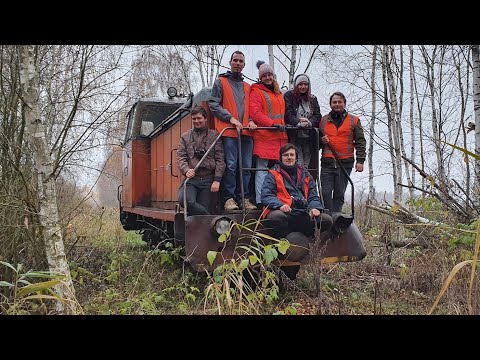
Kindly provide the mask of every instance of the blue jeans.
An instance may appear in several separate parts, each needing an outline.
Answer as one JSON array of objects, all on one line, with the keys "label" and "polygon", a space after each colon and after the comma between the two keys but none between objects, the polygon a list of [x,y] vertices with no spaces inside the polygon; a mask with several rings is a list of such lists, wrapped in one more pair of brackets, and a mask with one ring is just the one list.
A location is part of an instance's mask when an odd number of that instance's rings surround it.
[{"label": "blue jeans", "polygon": [[[261,198],[261,194],[264,180],[267,175],[267,171],[256,171],[255,178],[256,201],[257,205],[262,203]],[[256,168],[268,168],[269,159],[256,158]]]},{"label": "blue jeans", "polygon": [[[222,137],[226,166],[225,172],[222,179],[224,190],[224,202],[233,197],[237,202],[241,199],[240,188],[240,184],[237,184],[236,178],[238,163],[238,138]],[[242,168],[252,168],[253,140],[251,136],[241,136],[242,158]],[[248,198],[249,192],[249,186],[251,175],[250,171],[243,171],[243,185],[245,198]]]}]

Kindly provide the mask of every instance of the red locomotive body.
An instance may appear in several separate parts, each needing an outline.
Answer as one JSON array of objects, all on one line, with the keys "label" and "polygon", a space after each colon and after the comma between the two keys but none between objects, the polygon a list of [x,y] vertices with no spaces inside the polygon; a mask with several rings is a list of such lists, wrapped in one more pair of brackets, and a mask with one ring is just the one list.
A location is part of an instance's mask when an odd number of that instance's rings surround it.
[{"label": "red locomotive body", "polygon": [[[118,189],[118,198],[120,205],[120,220],[125,230],[142,230],[144,240],[154,246],[169,240],[176,246],[183,246],[185,250],[185,259],[197,272],[212,268],[224,261],[235,257],[235,253],[239,251],[238,242],[246,241],[252,233],[252,229],[270,235],[269,229],[264,228],[260,220],[262,211],[258,210],[249,211],[237,210],[225,213],[220,203],[220,197],[212,196],[211,210],[214,215],[185,216],[182,204],[178,204],[178,189],[183,178],[176,164],[176,151],[181,134],[192,128],[190,110],[194,104],[199,104],[207,110],[210,129],[214,128],[213,121],[208,105],[211,88],[205,88],[196,94],[180,101],[173,98],[167,100],[151,99],[141,99],[136,102],[128,114],[128,124],[123,148],[122,167],[122,184]],[[319,256],[322,262],[352,261],[361,260],[366,254],[362,242],[362,236],[353,221],[353,217],[347,226],[334,233],[329,231],[320,234],[320,243],[322,250]],[[298,272],[299,265],[309,261],[309,250],[296,252],[294,243],[285,259],[280,261],[280,266],[295,266]],[[317,146],[314,150],[311,162],[313,168],[309,170],[318,182],[319,172],[318,165],[318,130],[312,130]],[[207,259],[208,251],[222,252],[222,256],[216,258],[211,266]],[[218,238],[227,228],[229,233],[229,242],[219,242]],[[232,224],[242,224],[242,226],[232,226]],[[352,204],[353,202],[353,183],[352,185]],[[339,216],[344,220],[349,217]]]}]

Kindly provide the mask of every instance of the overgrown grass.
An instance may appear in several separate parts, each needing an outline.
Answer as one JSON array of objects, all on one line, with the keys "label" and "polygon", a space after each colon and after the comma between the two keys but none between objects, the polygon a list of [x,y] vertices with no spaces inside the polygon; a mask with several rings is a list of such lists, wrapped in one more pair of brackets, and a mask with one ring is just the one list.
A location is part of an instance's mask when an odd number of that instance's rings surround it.
[{"label": "overgrown grass", "polygon": [[[452,268],[461,261],[472,259],[474,247],[467,241],[456,241],[454,246],[449,246],[447,238],[434,248],[389,248],[383,243],[374,240],[377,236],[363,235],[368,256],[361,262],[322,265],[315,261],[301,268],[296,281],[286,281],[284,292],[278,291],[276,300],[250,310],[245,307],[227,305],[234,298],[232,277],[225,282],[226,276],[219,274],[218,281],[209,281],[206,275],[194,273],[178,259],[178,250],[171,248],[160,250],[149,249],[137,233],[123,231],[115,212],[108,216],[102,214],[102,221],[92,222],[98,227],[81,225],[86,236],[77,241],[68,257],[70,262],[78,299],[86,314],[218,314],[220,300],[222,313],[248,313],[288,315],[311,314],[380,314],[385,315],[428,314]],[[443,295],[435,310],[435,314],[468,314],[471,272],[459,271]],[[480,286],[476,280],[471,287],[472,312],[478,311]],[[207,295],[212,296],[206,305],[205,300]],[[375,234],[382,230],[371,230]],[[231,298],[227,301],[227,291]]]}]

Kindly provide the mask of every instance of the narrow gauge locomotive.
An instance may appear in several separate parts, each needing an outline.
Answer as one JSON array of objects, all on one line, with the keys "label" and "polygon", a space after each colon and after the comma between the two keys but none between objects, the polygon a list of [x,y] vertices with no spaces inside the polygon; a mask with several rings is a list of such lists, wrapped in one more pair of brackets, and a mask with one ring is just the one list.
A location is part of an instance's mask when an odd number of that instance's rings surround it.
[{"label": "narrow gauge locomotive", "polygon": [[[176,152],[181,134],[192,128],[190,111],[195,104],[200,105],[207,110],[209,127],[214,128],[213,118],[207,103],[212,88],[204,88],[196,94],[178,99],[175,88],[169,88],[169,99],[148,98],[137,100],[127,115],[128,123],[123,144],[122,165],[122,183],[118,188],[118,199],[120,207],[120,220],[125,230],[134,230],[143,232],[143,240],[152,245],[170,241],[176,246],[184,246],[184,259],[196,271],[211,270],[222,262],[234,258],[238,249],[237,242],[245,241],[251,232],[243,226],[230,226],[235,223],[244,225],[272,236],[268,228],[262,227],[261,217],[262,209],[247,211],[243,209],[225,212],[220,197],[212,193],[210,210],[212,215],[186,216],[185,204],[178,204],[178,189],[183,178],[176,164]],[[352,215],[337,213],[331,214],[335,223],[331,230],[322,232],[315,241],[320,241],[320,262],[345,262],[362,260],[366,255],[361,234],[353,221],[354,187],[350,178],[352,194]],[[309,244],[297,244],[287,236],[291,243],[289,250],[278,264],[282,269],[288,269],[295,275],[301,264],[307,263],[310,258]],[[317,129],[311,129],[315,145],[309,171],[319,185],[319,137]],[[211,266],[206,256],[209,251],[221,252],[222,256],[217,256]],[[219,236],[229,231],[229,241],[219,242]],[[253,194],[255,177],[252,176],[251,187]],[[239,169],[240,172],[248,169]]]}]

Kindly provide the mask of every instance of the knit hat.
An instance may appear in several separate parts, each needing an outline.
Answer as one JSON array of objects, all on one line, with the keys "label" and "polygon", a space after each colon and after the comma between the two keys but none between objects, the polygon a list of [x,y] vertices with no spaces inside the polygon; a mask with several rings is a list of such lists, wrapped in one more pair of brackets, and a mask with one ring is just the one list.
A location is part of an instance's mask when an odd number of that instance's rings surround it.
[{"label": "knit hat", "polygon": [[306,82],[307,84],[311,84],[310,83],[309,77],[305,74],[301,74],[296,77],[294,82],[294,86],[296,86],[302,82]]},{"label": "knit hat", "polygon": [[275,77],[275,74],[273,68],[268,64],[263,61],[259,60],[260,61],[257,61],[256,65],[259,70],[259,79],[261,79],[261,78],[264,74],[269,73],[273,74]]}]

